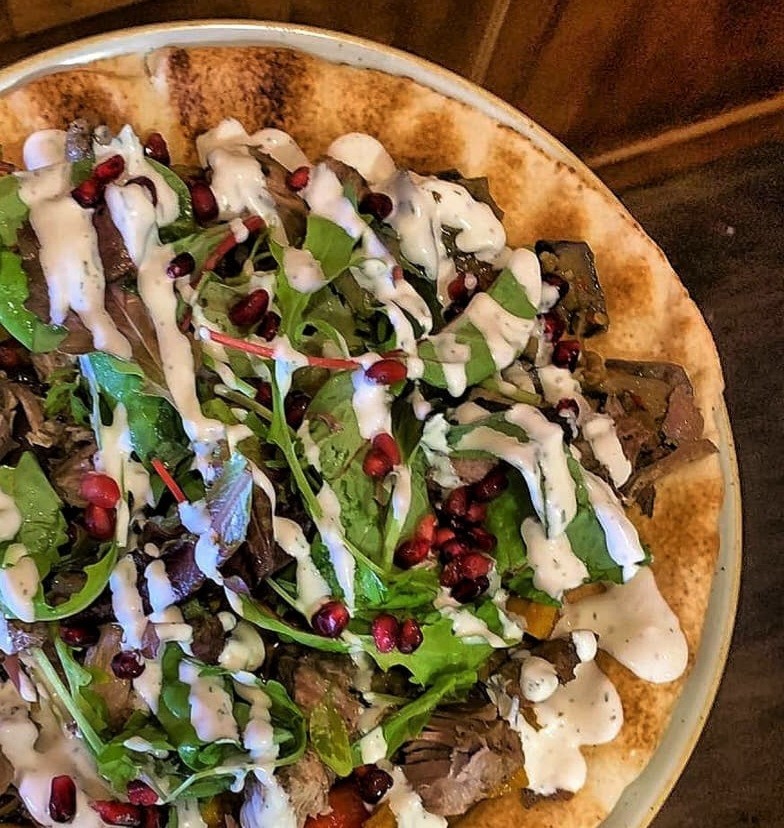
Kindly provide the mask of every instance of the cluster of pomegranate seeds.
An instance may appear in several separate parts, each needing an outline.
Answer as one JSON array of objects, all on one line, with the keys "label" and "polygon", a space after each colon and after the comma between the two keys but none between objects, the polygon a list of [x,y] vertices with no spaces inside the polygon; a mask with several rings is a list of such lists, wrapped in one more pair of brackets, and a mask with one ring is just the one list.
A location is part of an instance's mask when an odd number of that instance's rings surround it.
[{"label": "cluster of pomegranate seeds", "polygon": [[367,368],[365,373],[368,379],[379,384],[390,385],[400,382],[406,379],[407,375],[407,370],[405,364],[398,360],[389,358],[385,358],[377,361]]},{"label": "cluster of pomegranate seeds", "polygon": [[482,503],[485,503],[495,499],[507,488],[509,484],[507,475],[503,468],[499,466],[495,466],[480,480],[473,484],[470,488],[471,494],[474,499]]},{"label": "cluster of pomegranate seeds", "polygon": [[328,638],[338,638],[347,627],[350,619],[349,612],[343,603],[337,600],[333,600],[325,603],[314,613],[311,619],[311,623],[313,628],[316,633]]},{"label": "cluster of pomegranate seeds", "polygon": [[106,508],[93,503],[89,503],[85,509],[83,520],[85,529],[88,535],[92,538],[99,541],[108,541],[114,536],[116,523],[116,515],[115,510]]},{"label": "cluster of pomegranate seeds", "polygon": [[144,144],[144,154],[153,160],[166,166],[170,166],[171,160],[167,143],[163,136],[158,132],[151,132],[148,136]]},{"label": "cluster of pomegranate seeds", "polygon": [[190,276],[195,270],[196,265],[194,257],[188,252],[182,252],[173,258],[167,267],[167,276],[173,280]]},{"label": "cluster of pomegranate seeds", "polygon": [[403,654],[410,654],[417,650],[423,642],[423,634],[419,623],[412,617],[401,622],[397,640],[397,646],[399,651]]},{"label": "cluster of pomegranate seeds", "polygon": [[371,805],[377,804],[392,786],[393,782],[391,775],[374,764],[366,764],[358,767],[354,770],[354,777],[357,783],[357,787],[360,795],[365,802]]},{"label": "cluster of pomegranate seeds", "polygon": [[384,220],[392,213],[393,207],[392,201],[388,195],[378,192],[370,192],[362,198],[358,205],[360,214],[368,214],[380,221]]},{"label": "cluster of pomegranate seeds", "polygon": [[100,635],[98,627],[79,624],[61,623],[59,630],[60,638],[69,646],[74,647],[88,647],[97,644]]},{"label": "cluster of pomegranate seeds", "polygon": [[125,162],[123,157],[118,154],[106,159],[98,164],[93,170],[90,177],[85,180],[71,191],[71,195],[80,206],[86,209],[96,207],[102,199],[106,185],[120,177],[125,169]]},{"label": "cluster of pomegranate seeds", "polygon": [[386,613],[382,613],[375,618],[371,625],[371,632],[377,650],[382,653],[388,653],[393,651],[397,645],[397,640],[399,632],[399,622],[393,615]]},{"label": "cluster of pomegranate seeds", "polygon": [[158,800],[158,795],[152,788],[143,781],[137,779],[129,782],[127,786],[127,797],[132,804],[143,806],[151,806],[156,804]]},{"label": "cluster of pomegranate seeds", "polygon": [[218,218],[219,210],[218,205],[213,192],[209,185],[205,182],[196,180],[189,183],[189,188],[194,216],[200,224],[205,224],[213,221]]},{"label": "cluster of pomegranate seeds", "polygon": [[492,560],[479,551],[468,551],[451,559],[444,566],[440,578],[441,586],[453,587],[459,582],[466,579],[473,580],[488,574],[492,565]]},{"label": "cluster of pomegranate seeds", "polygon": [[121,496],[119,487],[115,480],[108,475],[96,472],[91,472],[83,476],[80,482],[80,494],[89,503],[108,509],[116,508]]},{"label": "cluster of pomegranate seeds", "polygon": [[298,192],[305,188],[308,185],[310,177],[310,168],[307,166],[301,166],[290,172],[286,176],[286,186],[294,192]]},{"label": "cluster of pomegranate seeds", "polygon": [[230,322],[239,327],[247,327],[258,324],[266,314],[269,304],[269,294],[264,288],[259,288],[242,297],[229,310],[228,315]]},{"label": "cluster of pomegranate seeds", "polygon": [[116,826],[128,826],[131,828],[141,828],[144,814],[143,810],[140,806],[133,804],[110,800],[94,800],[90,804],[102,820],[109,825]]},{"label": "cluster of pomegranate seeds", "polygon": [[561,339],[555,346],[552,357],[552,363],[558,367],[566,368],[570,371],[574,371],[577,366],[580,353],[580,342],[577,340],[565,340]]},{"label": "cluster of pomegranate seeds", "polygon": [[70,823],[74,818],[76,811],[76,787],[72,778],[67,775],[54,776],[51,782],[50,796],[48,810],[52,821],[58,823]]},{"label": "cluster of pomegranate seeds", "polygon": [[363,472],[372,479],[383,479],[392,471],[393,467],[401,463],[401,456],[399,448],[392,435],[385,433],[380,433],[373,438],[371,446],[363,461]]},{"label": "cluster of pomegranate seeds", "polygon": [[111,667],[112,671],[116,677],[122,680],[130,680],[138,677],[145,671],[145,662],[137,651],[120,651],[111,659]]}]

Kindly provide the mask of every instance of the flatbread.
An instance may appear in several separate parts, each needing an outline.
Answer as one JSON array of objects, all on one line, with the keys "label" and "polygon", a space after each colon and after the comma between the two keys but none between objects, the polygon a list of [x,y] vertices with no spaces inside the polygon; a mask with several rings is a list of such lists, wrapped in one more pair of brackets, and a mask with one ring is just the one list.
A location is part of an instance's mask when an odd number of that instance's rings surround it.
[{"label": "flatbread", "polygon": [[[5,158],[20,164],[22,142],[31,131],[47,127],[64,128],[74,117],[87,117],[116,129],[128,121],[140,135],[156,129],[165,135],[175,161],[195,162],[194,138],[227,116],[237,117],[250,132],[267,125],[289,131],[310,158],[317,158],[337,135],[354,130],[376,135],[399,164],[423,172],[458,167],[466,176],[487,175],[495,199],[503,210],[510,245],[519,246],[543,237],[586,240],[594,251],[610,317],[610,330],[590,344],[605,355],[635,360],[667,360],[685,366],[706,421],[706,436],[714,439],[723,383],[718,357],[707,326],[664,256],[617,200],[586,171],[563,164],[526,137],[463,104],[402,77],[327,62],[306,54],[278,48],[218,48],[172,49],[105,60],[38,79],[0,98],[0,120]],[[543,800],[526,809],[518,792],[479,804],[460,824],[502,828],[596,826],[607,815],[624,789],[642,770],[659,742],[684,680],[656,686],[639,680],[606,655],[600,661],[617,686],[624,703],[625,721],[621,735],[610,744],[585,750],[590,769],[586,786],[568,801]],[[693,660],[700,638],[719,543],[718,520],[723,494],[718,456],[712,455],[677,471],[659,484],[654,518],[632,515],[642,537],[653,549],[656,580],[663,594],[680,619]]]}]

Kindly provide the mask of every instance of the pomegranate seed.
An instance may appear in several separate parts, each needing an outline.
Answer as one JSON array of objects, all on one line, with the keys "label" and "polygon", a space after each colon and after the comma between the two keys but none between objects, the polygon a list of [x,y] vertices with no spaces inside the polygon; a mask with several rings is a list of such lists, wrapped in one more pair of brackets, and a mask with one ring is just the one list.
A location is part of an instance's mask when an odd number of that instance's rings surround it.
[{"label": "pomegranate seed", "polygon": [[103,195],[103,185],[93,178],[88,178],[71,191],[71,195],[78,204],[83,208],[87,209],[96,207],[101,200]]},{"label": "pomegranate seed", "polygon": [[310,168],[307,166],[301,166],[290,172],[286,176],[286,185],[291,191],[298,192],[303,189],[308,185],[310,177]]},{"label": "pomegranate seed", "polygon": [[410,618],[403,621],[400,625],[397,644],[400,652],[404,654],[410,654],[419,648],[423,641],[423,634],[419,624],[414,618]]},{"label": "pomegranate seed", "polygon": [[219,211],[218,205],[212,190],[206,183],[199,181],[193,181],[189,186],[194,216],[199,223],[203,224],[213,221],[218,217]]},{"label": "pomegranate seed", "polygon": [[439,527],[436,531],[434,545],[439,548],[443,547],[448,542],[452,540],[456,537],[456,533],[452,528],[444,527]]},{"label": "pomegranate seed", "polygon": [[95,166],[92,173],[92,177],[102,184],[106,184],[115,180],[121,176],[125,170],[125,161],[122,155],[117,154],[106,159]]},{"label": "pomegranate seed", "polygon": [[465,273],[459,272],[456,278],[449,283],[447,287],[447,293],[450,300],[454,302],[459,301],[465,302],[468,298],[468,291],[465,280]]},{"label": "pomegranate seed", "polygon": [[144,145],[144,154],[153,160],[166,166],[170,166],[171,160],[167,143],[161,133],[157,132],[153,132],[148,135]]},{"label": "pomegranate seed", "polygon": [[354,772],[360,797],[367,803],[373,805],[378,803],[392,786],[393,782],[391,775],[374,764],[358,766]]},{"label": "pomegranate seed", "polygon": [[399,630],[399,624],[397,620],[393,615],[384,613],[377,616],[373,621],[371,627],[371,631],[377,650],[382,653],[388,653],[395,649]]},{"label": "pomegranate seed", "polygon": [[143,781],[138,779],[129,782],[127,786],[127,797],[132,804],[146,806],[151,806],[156,804],[158,800],[158,794],[147,784]]},{"label": "pomegranate seed", "polygon": [[273,405],[273,394],[271,382],[261,381],[257,389],[255,396],[255,401],[267,408],[271,409]]},{"label": "pomegranate seed", "polygon": [[251,292],[237,301],[230,309],[228,313],[229,320],[235,325],[239,327],[245,327],[259,323],[267,311],[269,303],[269,293],[264,289],[260,288]]},{"label": "pomegranate seed", "polygon": [[552,361],[557,367],[566,368],[571,371],[575,371],[580,353],[580,342],[577,340],[561,340],[556,345],[553,352]]},{"label": "pomegranate seed", "polygon": [[115,654],[111,661],[111,667],[112,671],[117,678],[125,680],[135,679],[145,671],[145,663],[137,651],[122,651]]},{"label": "pomegranate seed", "polygon": [[452,587],[459,581],[465,578],[475,579],[488,573],[492,563],[490,559],[477,552],[469,552],[454,559],[445,565],[441,575],[440,582],[443,586]]},{"label": "pomegranate seed", "polygon": [[403,569],[408,569],[422,562],[428,556],[430,549],[430,545],[427,541],[419,540],[410,540],[404,542],[398,546],[394,554],[394,561],[397,566]]},{"label": "pomegranate seed", "polygon": [[571,415],[576,418],[579,417],[579,405],[575,399],[568,398],[564,398],[559,400],[555,407],[556,413],[564,415]]},{"label": "pomegranate seed", "polygon": [[139,828],[141,825],[143,813],[140,807],[131,803],[125,803],[117,801],[101,800],[91,801],[91,806],[99,815],[101,819],[109,825],[118,826],[131,826],[131,828]]},{"label": "pomegranate seed", "polygon": [[121,497],[119,486],[114,479],[105,474],[93,472],[85,475],[80,482],[80,495],[91,504],[108,509],[115,508]]},{"label": "pomegranate seed", "polygon": [[177,279],[189,276],[194,272],[196,265],[194,257],[188,252],[182,252],[173,258],[167,267],[167,276],[172,279]]},{"label": "pomegranate seed", "polygon": [[362,198],[359,204],[359,212],[363,214],[369,214],[381,222],[388,217],[392,212],[393,208],[393,203],[389,196],[383,193],[375,192],[370,192]]},{"label": "pomegranate seed", "polygon": [[92,646],[98,642],[100,634],[97,626],[91,626],[75,624],[61,624],[59,630],[60,638],[68,645],[74,647],[87,647]]},{"label": "pomegranate seed", "polygon": [[432,546],[436,538],[437,520],[435,514],[428,513],[420,520],[415,531],[415,539],[426,542]]},{"label": "pomegranate seed", "polygon": [[373,438],[372,443],[373,448],[382,452],[389,459],[393,466],[399,465],[402,461],[399,448],[392,435],[385,433],[380,433]]},{"label": "pomegranate seed", "polygon": [[393,282],[398,282],[404,279],[404,269],[399,265],[394,265],[392,269],[392,278]]},{"label": "pomegranate seed", "polygon": [[84,513],[84,526],[89,536],[96,540],[103,541],[109,540],[114,536],[116,521],[115,511],[89,502]]},{"label": "pomegranate seed", "polygon": [[453,490],[447,497],[443,504],[442,508],[445,513],[450,516],[464,518],[467,514],[469,503],[469,491],[467,486],[462,486]]},{"label": "pomegranate seed", "polygon": [[474,526],[469,529],[469,535],[475,546],[480,550],[488,553],[493,551],[497,544],[497,539],[494,535],[484,528],[480,526]]},{"label": "pomegranate seed", "polygon": [[54,822],[61,823],[68,823],[72,821],[76,812],[76,787],[72,778],[67,775],[59,775],[52,778],[51,784],[49,806],[49,815]]},{"label": "pomegranate seed", "polygon": [[465,540],[456,537],[444,543],[441,547],[441,560],[446,563],[462,556],[471,551],[471,548]]},{"label": "pomegranate seed", "polygon": [[557,313],[550,311],[542,315],[543,327],[543,334],[546,341],[553,343],[561,339],[565,331],[565,320]]},{"label": "pomegranate seed", "polygon": [[307,394],[301,391],[292,391],[286,398],[284,402],[284,413],[286,422],[290,427],[296,431],[301,426],[310,403],[311,399]]},{"label": "pomegranate seed", "polygon": [[379,384],[390,385],[405,380],[407,373],[406,366],[400,361],[393,359],[382,359],[369,366],[366,370],[366,375],[368,379]]},{"label": "pomegranate seed", "polygon": [[269,311],[264,317],[256,330],[257,335],[266,341],[272,341],[277,335],[281,321],[281,317],[273,311]]},{"label": "pomegranate seed", "polygon": [[370,448],[363,461],[362,467],[365,474],[372,479],[380,480],[386,477],[392,471],[393,465],[389,457],[382,451],[376,448]]},{"label": "pomegranate seed", "polygon": [[325,603],[312,616],[311,623],[316,633],[328,638],[338,638],[347,627],[350,619],[349,613],[346,607],[339,601],[332,600]]},{"label": "pomegranate seed", "polygon": [[557,274],[551,273],[543,274],[542,281],[558,289],[559,297],[560,302],[568,292],[570,288],[569,282],[564,278]]},{"label": "pomegranate seed", "polygon": [[496,466],[487,473],[484,478],[472,485],[471,490],[471,495],[477,500],[484,503],[492,500],[499,496],[508,486],[508,480],[506,472],[501,466]]},{"label": "pomegranate seed", "polygon": [[487,518],[487,507],[485,503],[474,502],[469,505],[464,519],[470,524],[480,524]]},{"label": "pomegranate seed", "polygon": [[451,589],[451,597],[460,603],[464,604],[474,601],[489,588],[489,579],[485,576],[480,576],[475,579],[464,578],[457,582]]},{"label": "pomegranate seed", "polygon": [[146,189],[149,195],[152,204],[155,208],[158,203],[158,199],[156,186],[150,178],[146,176],[137,176],[127,180],[125,185],[135,184]]}]

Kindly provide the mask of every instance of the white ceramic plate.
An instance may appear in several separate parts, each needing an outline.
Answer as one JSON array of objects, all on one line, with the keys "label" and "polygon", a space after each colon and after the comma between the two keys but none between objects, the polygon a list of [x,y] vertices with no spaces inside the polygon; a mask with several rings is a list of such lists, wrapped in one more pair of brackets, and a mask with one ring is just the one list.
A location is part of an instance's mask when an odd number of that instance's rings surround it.
[{"label": "white ceramic plate", "polygon": [[[441,67],[392,48],[358,38],[302,26],[242,21],[193,22],[161,24],[99,35],[41,53],[0,71],[0,93],[41,75],[99,59],[171,46],[235,45],[248,44],[291,47],[331,61],[375,69],[410,78],[438,92],[461,101],[525,135],[550,155],[575,168],[587,169],[570,151],[528,118],[493,95]],[[725,487],[725,498],[721,515],[721,545],[699,652],[662,742],[645,771],[626,791],[602,828],[644,828],[650,824],[676,782],[696,744],[715,697],[727,657],[735,616],[740,580],[741,554],[741,517],[740,490],[734,444],[725,406],[719,410],[720,454]]]}]

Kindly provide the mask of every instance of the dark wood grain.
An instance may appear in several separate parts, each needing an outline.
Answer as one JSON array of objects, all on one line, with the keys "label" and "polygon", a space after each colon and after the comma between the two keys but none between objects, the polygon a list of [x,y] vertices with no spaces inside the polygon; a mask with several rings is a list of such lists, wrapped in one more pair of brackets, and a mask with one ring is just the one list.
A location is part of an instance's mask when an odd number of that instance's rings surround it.
[{"label": "dark wood grain", "polygon": [[655,828],[777,828],[784,824],[781,772],[784,762],[782,723],[784,719],[784,622],[781,609],[784,592],[784,480],[780,459],[784,452],[784,281],[781,277],[781,263],[784,258],[784,144],[776,143],[725,159],[658,185],[627,192],[623,199],[652,236],[660,243],[709,322],[722,358],[727,386],[726,394],[739,460],[744,510],[744,562],[739,612],[727,670],[708,724],[687,769],[654,824]]}]

